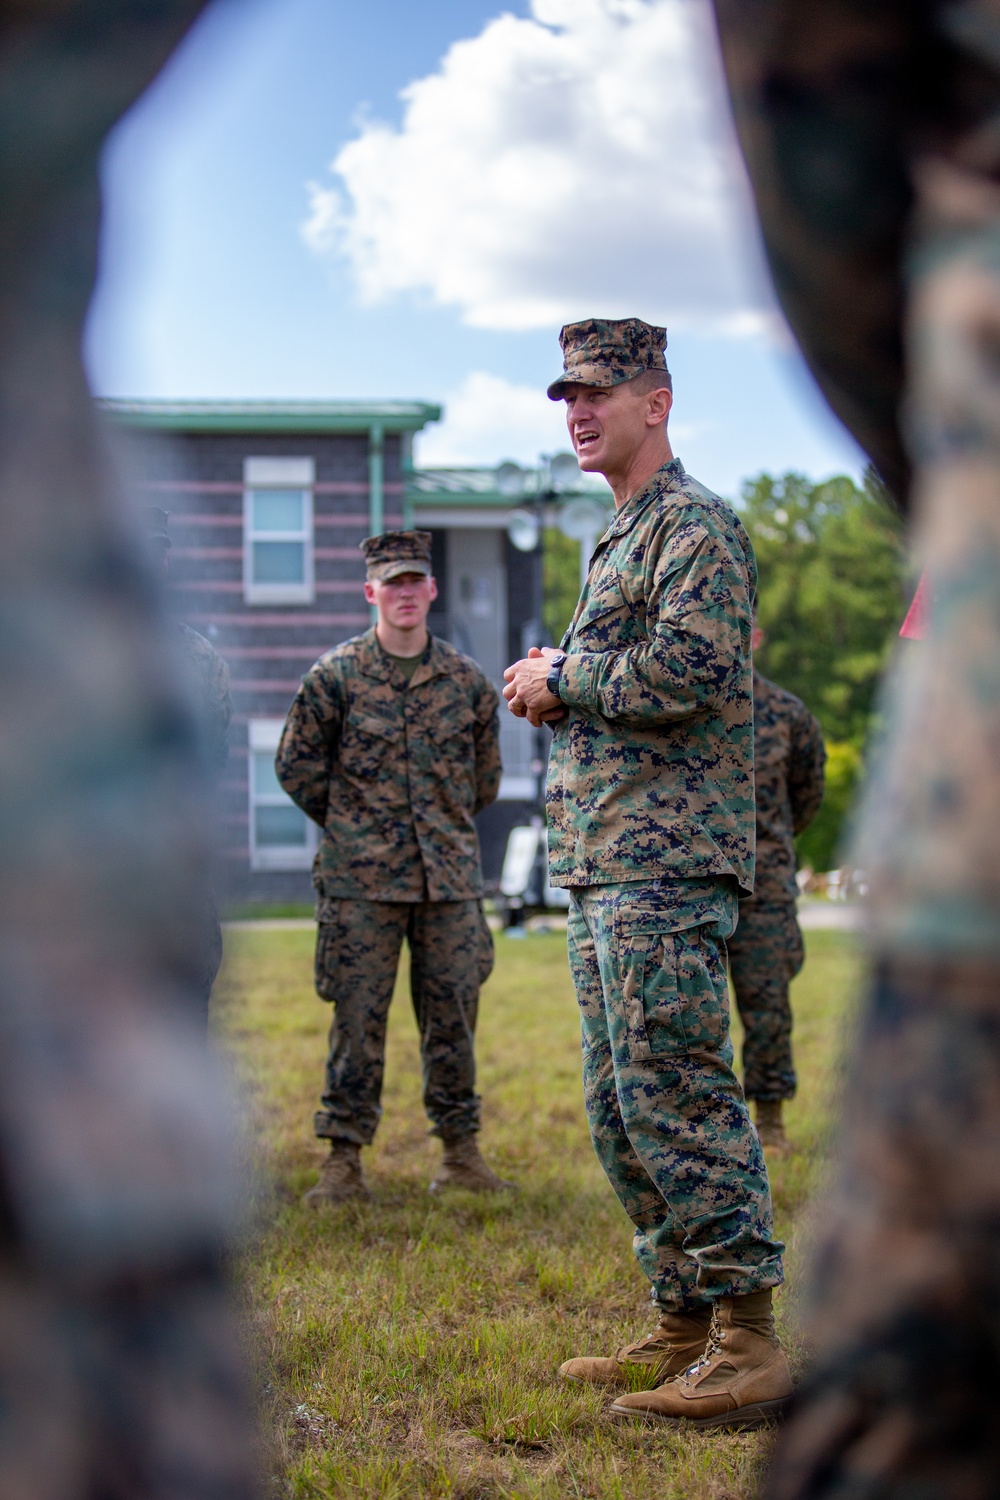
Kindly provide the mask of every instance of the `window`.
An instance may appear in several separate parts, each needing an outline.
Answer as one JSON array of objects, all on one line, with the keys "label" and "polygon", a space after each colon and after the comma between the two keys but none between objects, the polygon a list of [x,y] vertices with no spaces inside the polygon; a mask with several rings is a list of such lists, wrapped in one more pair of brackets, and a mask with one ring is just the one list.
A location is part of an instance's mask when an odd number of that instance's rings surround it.
[{"label": "window", "polygon": [[249,762],[248,766],[251,868],[255,870],[293,870],[310,868],[316,847],[318,828],[288,797],[281,787],[274,769],[274,758],[284,723],[283,719],[251,719],[249,725]]},{"label": "window", "polygon": [[247,604],[311,603],[314,598],[312,490],[315,462],[310,458],[277,458],[249,457],[244,462],[244,594]]}]

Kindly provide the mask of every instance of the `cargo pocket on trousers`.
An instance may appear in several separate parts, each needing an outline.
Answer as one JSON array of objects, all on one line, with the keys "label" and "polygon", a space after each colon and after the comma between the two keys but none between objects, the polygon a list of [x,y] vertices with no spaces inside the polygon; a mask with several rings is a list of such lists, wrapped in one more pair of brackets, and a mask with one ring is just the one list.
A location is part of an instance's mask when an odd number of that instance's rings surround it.
[{"label": "cargo pocket on trousers", "polygon": [[628,1057],[633,1060],[647,1059],[656,1054],[683,1053],[686,1048],[672,937],[669,933],[661,931],[618,931],[618,965],[622,988],[622,1013]]},{"label": "cargo pocket on trousers", "polygon": [[699,926],[670,931],[669,920],[641,912],[618,915],[617,942],[628,1055],[633,1061],[703,1050],[717,1050],[725,1038],[729,1018],[723,1012],[712,968],[719,965],[718,955],[705,950],[712,947]]},{"label": "cargo pocket on trousers", "polygon": [[337,903],[324,901],[324,919],[318,923],[314,968],[315,989],[320,998],[331,1003],[337,999],[337,988],[339,977],[339,925],[335,919],[327,916],[330,907],[335,907]]}]

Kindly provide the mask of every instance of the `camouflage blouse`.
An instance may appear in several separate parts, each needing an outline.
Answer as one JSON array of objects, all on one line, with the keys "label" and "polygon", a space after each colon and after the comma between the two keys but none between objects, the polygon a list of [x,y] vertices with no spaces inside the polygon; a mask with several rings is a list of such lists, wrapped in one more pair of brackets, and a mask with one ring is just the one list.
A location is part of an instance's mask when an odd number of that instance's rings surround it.
[{"label": "camouflage blouse", "polygon": [[733,508],[689,477],[676,458],[664,466],[619,511],[597,547],[575,616],[562,644],[568,655],[560,677],[560,695],[570,712],[554,729],[547,784],[551,880],[559,886],[582,886],[659,877],[733,876],[744,893],[752,890],[754,867],[753,723],[750,638],[756,567],[750,541]]},{"label": "camouflage blouse", "polygon": [[291,708],[276,757],[277,775],[286,792],[324,831],[314,866],[314,882],[321,897],[400,901],[450,901],[476,898],[483,892],[474,814],[496,799],[500,778],[497,692],[476,663],[434,636],[410,681],[380,648],[373,629],[326,653],[307,674]]}]

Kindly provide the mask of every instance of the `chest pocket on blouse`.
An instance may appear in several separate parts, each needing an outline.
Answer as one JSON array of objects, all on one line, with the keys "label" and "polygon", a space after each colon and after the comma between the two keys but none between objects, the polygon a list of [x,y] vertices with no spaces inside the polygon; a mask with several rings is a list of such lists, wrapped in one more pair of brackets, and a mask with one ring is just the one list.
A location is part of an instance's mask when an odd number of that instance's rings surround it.
[{"label": "chest pocket on blouse", "polygon": [[451,768],[467,768],[471,766],[474,758],[473,728],[475,716],[470,706],[465,701],[440,707],[429,716],[428,731],[442,763]]},{"label": "chest pocket on blouse", "polygon": [[386,721],[375,715],[352,712],[347,716],[340,748],[340,766],[346,774],[365,779],[378,776],[387,758],[397,752],[401,741],[401,726]]},{"label": "chest pocket on blouse", "polygon": [[600,652],[635,644],[645,638],[645,633],[639,626],[618,582],[617,575],[612,572],[605,581],[598,578],[594,584],[579,618],[572,627],[572,650]]}]

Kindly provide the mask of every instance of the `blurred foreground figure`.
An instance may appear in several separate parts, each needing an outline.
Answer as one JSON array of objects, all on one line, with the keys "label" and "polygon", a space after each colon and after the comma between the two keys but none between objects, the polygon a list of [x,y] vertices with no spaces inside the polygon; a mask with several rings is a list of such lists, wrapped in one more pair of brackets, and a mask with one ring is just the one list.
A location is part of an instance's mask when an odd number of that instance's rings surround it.
[{"label": "blurred foreground figure", "polygon": [[198,925],[207,876],[199,832],[205,768],[142,547],[115,501],[79,360],[80,332],[93,280],[98,221],[97,158],[104,134],[144,87],[200,8],[198,0],[21,1],[0,6],[0,170],[4,211],[0,252],[0,1076],[0,1500],[240,1500],[253,1493],[253,1455],[233,1326],[223,1291],[220,1258],[234,1207],[224,1091],[198,1028]]},{"label": "blurred foreground figure", "polygon": [[[812,1317],[817,1366],[774,1463],[771,1496],[930,1497],[971,1500],[995,1494],[1000,1483],[1000,1335],[997,1233],[1000,1222],[1000,755],[1000,284],[1000,4],[783,3],[773,0],[716,0],[727,69],[778,292],[830,402],[865,445],[903,506],[909,505],[927,580],[927,637],[909,650],[890,692],[890,731],[865,813],[861,858],[872,872],[875,970],[850,1075],[836,1182],[826,1203],[814,1259]],[[897,422],[905,368],[904,445]],[[912,501],[907,493],[907,452],[913,466]]]}]

